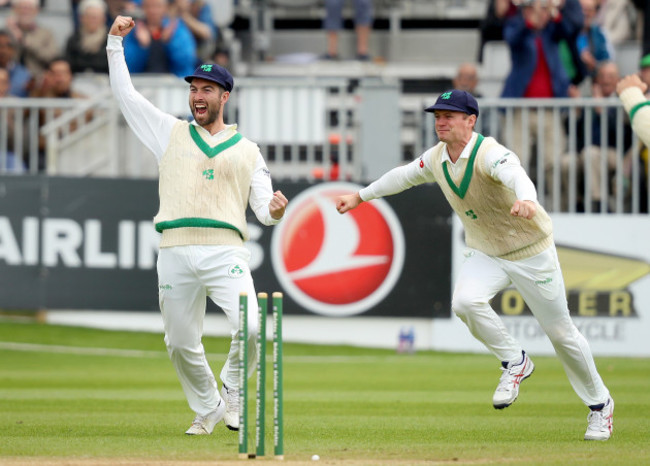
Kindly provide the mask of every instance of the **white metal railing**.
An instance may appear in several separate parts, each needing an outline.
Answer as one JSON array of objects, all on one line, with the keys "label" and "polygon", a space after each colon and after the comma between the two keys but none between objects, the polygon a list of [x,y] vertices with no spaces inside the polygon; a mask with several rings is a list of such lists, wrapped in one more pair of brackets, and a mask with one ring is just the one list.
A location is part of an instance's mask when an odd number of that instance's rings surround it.
[{"label": "white metal railing", "polygon": [[[45,153],[46,166],[48,174],[55,175],[72,171],[80,176],[89,176],[95,174],[112,174],[117,172],[114,165],[117,161],[115,155],[116,125],[116,107],[113,103],[110,89],[105,88],[90,99],[82,99],[78,105],[43,125],[40,129],[41,136],[46,140]],[[95,150],[102,146],[105,150]],[[74,158],[73,154],[79,155]]]},{"label": "white metal railing", "polygon": [[[537,187],[540,201],[550,212],[602,212],[633,213],[646,212],[650,199],[647,168],[639,156],[642,146],[634,135],[628,148],[623,139],[627,116],[617,99],[480,99],[481,114],[476,131],[494,137],[518,155]],[[236,90],[227,106],[226,122],[241,122],[239,128],[243,134],[257,134],[258,138],[250,137],[259,144],[275,179],[329,179],[336,161],[340,179],[364,182],[360,169],[358,144],[358,118],[359,98],[344,79],[252,79],[238,79]],[[39,173],[47,155],[47,173],[75,176],[155,177],[157,172],[154,160],[125,124],[108,90],[103,90],[89,100],[0,98],[0,174],[6,173],[10,154],[19,154],[28,164],[30,173]],[[137,76],[134,82],[137,88],[156,105],[181,118],[188,117],[187,84],[175,77],[160,81]],[[410,128],[395,124],[395,131],[400,131],[403,151],[409,146],[409,160],[436,143],[433,115],[422,112],[430,100],[410,100],[410,111],[417,117]],[[602,143],[585,162],[578,148],[579,135],[590,141],[598,130]],[[599,109],[612,109],[615,127],[615,141],[607,141],[608,117],[601,120],[601,125],[593,130],[592,125]],[[529,124],[538,114],[546,114],[548,118],[538,118],[532,129]],[[608,161],[610,144],[614,155],[614,164]],[[550,152],[551,158],[537,156]]]},{"label": "white metal railing", "polygon": [[11,98],[0,98],[0,173],[6,172],[8,163],[12,160],[15,167],[14,172],[21,173],[27,170],[32,173],[37,173],[45,166],[45,142],[40,132],[41,126],[48,124],[61,114],[75,108],[81,103],[73,99],[37,98]]},{"label": "white metal railing", "polygon": [[[354,108],[354,92],[348,89],[348,80],[344,78],[290,78],[236,78],[236,86],[225,108],[224,120],[228,123],[237,123],[240,131],[258,144],[274,177],[286,179],[304,179],[327,178],[332,169],[334,154],[349,154],[352,150],[352,123],[350,115]],[[190,118],[187,82],[172,76],[161,76],[157,79],[141,76],[133,76],[133,82],[135,87],[157,107],[180,118]],[[360,179],[360,168],[351,157],[336,157],[337,165],[341,179]]]}]

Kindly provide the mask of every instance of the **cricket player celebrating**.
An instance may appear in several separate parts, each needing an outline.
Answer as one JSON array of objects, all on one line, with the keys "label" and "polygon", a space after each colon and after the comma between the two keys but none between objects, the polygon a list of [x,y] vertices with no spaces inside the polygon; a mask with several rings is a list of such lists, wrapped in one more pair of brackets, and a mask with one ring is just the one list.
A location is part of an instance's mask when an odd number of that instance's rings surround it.
[{"label": "cricket player celebrating", "polygon": [[[248,203],[260,222],[266,225],[277,224],[283,216],[288,201],[280,191],[273,192],[269,173],[258,147],[236,131],[236,125],[226,125],[223,120],[223,109],[233,87],[233,78],[227,70],[217,65],[202,65],[184,79],[190,83],[189,104],[194,120],[191,124],[160,111],[134,89],[124,58],[123,39],[136,26],[131,17],[118,16],[109,30],[107,46],[111,87],[127,123],[158,160],[160,209],[154,220],[156,229],[162,233],[157,267],[159,283],[159,303],[164,323],[166,346],[190,407],[197,415],[186,433],[192,435],[212,434],[215,424],[225,417],[226,426],[235,431],[239,428],[238,366],[239,352],[237,341],[239,293],[246,292],[249,297],[249,369],[256,366],[257,301],[248,261],[251,255],[243,245],[248,236],[245,212]],[[207,296],[223,309],[229,321],[233,342],[220,376],[223,385],[220,393],[201,342]]]},{"label": "cricket player celebrating", "polygon": [[645,145],[646,147],[650,147],[650,102],[644,94],[648,90],[648,85],[642,81],[638,75],[634,74],[622,78],[617,85],[617,92],[623,104],[625,109],[629,114],[633,129]]},{"label": "cricket player celebrating", "polygon": [[473,131],[479,112],[478,104],[472,95],[465,91],[453,90],[441,95],[426,111],[435,113],[435,130],[441,142],[429,149],[418,159],[407,165],[393,169],[357,193],[337,198],[337,210],[342,214],[366,201],[398,193],[422,183],[437,182],[451,206],[463,222],[468,247],[453,295],[452,309],[468,327],[473,336],[485,345],[501,362],[502,375],[493,397],[493,406],[498,409],[507,408],[517,399],[520,383],[532,374],[534,365],[519,343],[510,334],[489,303],[498,292],[511,284],[515,286],[550,339],[576,393],[590,409],[585,440],[608,440],[611,434],[614,403],[596,368],[588,343],[570,318],[562,276],[553,239],[550,217],[538,203],[536,189],[515,154],[490,137],[486,138]]}]

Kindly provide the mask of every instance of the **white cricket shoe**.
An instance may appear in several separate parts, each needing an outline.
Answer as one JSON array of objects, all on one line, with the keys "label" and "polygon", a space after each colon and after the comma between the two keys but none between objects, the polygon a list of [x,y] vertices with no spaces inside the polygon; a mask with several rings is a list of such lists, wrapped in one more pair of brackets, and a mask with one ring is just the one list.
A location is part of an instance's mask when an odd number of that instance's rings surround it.
[{"label": "white cricket shoe", "polygon": [[588,416],[588,425],[584,439],[587,440],[599,440],[603,441],[609,439],[613,431],[613,422],[614,402],[612,398],[610,397],[605,405],[601,410],[595,411],[591,411]]},{"label": "white cricket shoe", "polygon": [[523,356],[523,361],[519,364],[513,366],[510,362],[506,367],[502,367],[502,374],[499,383],[493,396],[493,405],[495,409],[502,409],[511,405],[518,397],[520,383],[531,375],[534,370],[534,365],[532,361],[525,352],[522,352]]},{"label": "white cricket shoe", "polygon": [[224,419],[227,428],[234,431],[239,431],[239,388],[228,389],[224,384],[221,390],[221,396],[226,402],[226,409]]},{"label": "white cricket shoe", "polygon": [[223,419],[226,409],[226,405],[223,400],[220,400],[219,404],[215,410],[203,416],[197,414],[190,428],[185,433],[188,435],[207,435],[211,434],[216,424]]}]

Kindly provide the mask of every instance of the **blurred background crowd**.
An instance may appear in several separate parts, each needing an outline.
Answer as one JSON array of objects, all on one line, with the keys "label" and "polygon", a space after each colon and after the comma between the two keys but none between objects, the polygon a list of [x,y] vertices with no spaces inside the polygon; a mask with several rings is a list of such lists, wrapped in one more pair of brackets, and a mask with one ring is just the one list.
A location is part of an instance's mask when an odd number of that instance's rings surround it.
[{"label": "blurred background crowd", "polygon": [[[229,68],[235,76],[300,76],[306,74],[349,78],[352,86],[365,76],[398,77],[403,100],[413,96],[432,98],[451,86],[471,92],[479,98],[528,99],[565,98],[615,98],[615,83],[624,75],[636,71],[650,85],[650,3],[645,0],[131,0],[0,0],[0,98],[89,98],[97,89],[87,85],[90,76],[108,75],[105,47],[108,28],[117,14],[132,16],[136,21],[135,31],[125,38],[126,60],[132,75],[171,76],[181,77],[190,73],[199,63],[212,62]],[[526,164],[528,154],[535,155],[549,169],[558,164],[557,147],[574,155],[560,154],[564,174],[574,162],[591,177],[589,201],[595,210],[601,209],[603,170],[615,170],[622,149],[629,176],[632,159],[638,157],[647,178],[647,149],[631,156],[632,136],[628,120],[622,126],[613,106],[575,115],[580,123],[570,145],[568,129],[554,131],[554,144],[539,145],[540,134],[532,129],[559,125],[552,108],[526,110],[515,108],[512,120],[513,138],[509,141]],[[0,159],[0,173],[46,170],[47,139],[40,134],[37,160],[27,155],[26,142],[16,151],[16,124],[22,125],[13,108],[0,108],[5,137],[0,137],[0,144],[8,149]],[[40,111],[40,126],[64,110]],[[530,127],[530,137],[520,138],[523,124]],[[83,115],[86,121],[94,118],[91,111]],[[404,159],[420,155],[410,152]],[[79,120],[66,129],[71,132]]]}]

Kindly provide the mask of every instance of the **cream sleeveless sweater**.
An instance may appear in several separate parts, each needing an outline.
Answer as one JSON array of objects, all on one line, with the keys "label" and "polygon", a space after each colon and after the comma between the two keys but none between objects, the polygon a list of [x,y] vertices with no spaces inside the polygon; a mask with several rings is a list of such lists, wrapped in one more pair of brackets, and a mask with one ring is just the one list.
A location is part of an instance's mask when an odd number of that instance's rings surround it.
[{"label": "cream sleeveless sweater", "polygon": [[440,143],[433,148],[430,154],[432,171],[446,198],[464,225],[467,245],[488,255],[510,260],[519,260],[531,257],[543,251],[553,244],[551,219],[539,204],[535,216],[530,220],[510,215],[510,210],[517,198],[512,190],[493,178],[486,171],[483,158],[488,150],[499,143],[493,138],[479,135],[470,157],[466,159],[460,159],[455,163],[465,163],[466,167],[455,178],[447,168],[448,162],[441,163],[444,143]]},{"label": "cream sleeveless sweater", "polygon": [[256,144],[244,138],[234,128],[228,139],[214,147],[210,147],[191,124],[181,120],[173,128],[169,144],[159,163],[159,186],[160,208],[154,219],[156,230],[163,233],[160,248],[184,245],[241,245],[249,238],[245,214],[248,202],[251,180],[259,150]]}]

